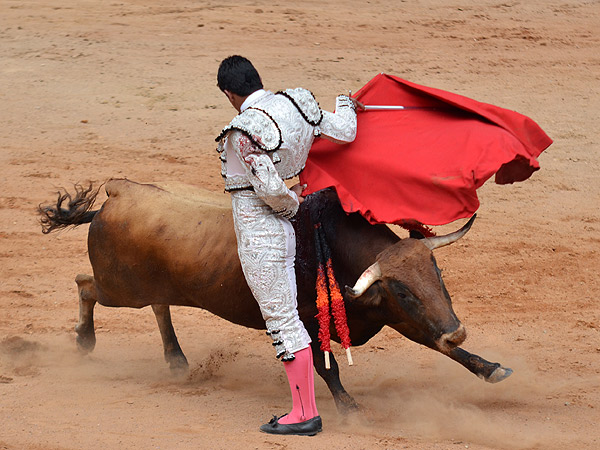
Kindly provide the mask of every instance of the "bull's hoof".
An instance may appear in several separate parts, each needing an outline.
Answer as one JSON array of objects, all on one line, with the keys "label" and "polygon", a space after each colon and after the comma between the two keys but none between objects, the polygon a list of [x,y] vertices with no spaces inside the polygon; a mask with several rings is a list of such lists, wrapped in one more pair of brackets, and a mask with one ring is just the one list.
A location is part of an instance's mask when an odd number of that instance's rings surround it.
[{"label": "bull's hoof", "polygon": [[360,411],[360,407],[358,403],[346,392],[345,392],[335,397],[336,406],[339,413],[343,415],[348,415]]},{"label": "bull's hoof", "polygon": [[75,327],[75,330],[77,334],[76,340],[78,349],[81,353],[85,354],[89,353],[94,350],[96,342],[96,338],[94,329],[93,324],[90,326],[86,324],[82,324],[78,323]]},{"label": "bull's hoof", "polygon": [[77,335],[76,340],[78,350],[83,354],[87,354],[93,351],[96,343],[96,339],[94,335],[88,336]]},{"label": "bull's hoof", "polygon": [[187,375],[189,368],[189,364],[186,358],[183,354],[172,356],[165,358],[167,360],[172,376],[179,377]]},{"label": "bull's hoof", "polygon": [[497,383],[502,381],[509,377],[513,373],[513,369],[507,368],[500,366],[493,371],[491,375],[486,378],[485,379],[486,382],[493,383]]}]

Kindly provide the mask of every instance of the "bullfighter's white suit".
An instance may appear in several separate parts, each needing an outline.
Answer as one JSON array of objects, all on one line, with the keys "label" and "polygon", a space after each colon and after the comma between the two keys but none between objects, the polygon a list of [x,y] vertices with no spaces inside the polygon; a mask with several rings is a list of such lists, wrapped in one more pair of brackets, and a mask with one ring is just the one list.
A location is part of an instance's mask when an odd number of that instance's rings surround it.
[{"label": "bullfighter's white suit", "polygon": [[297,313],[296,284],[294,265],[296,244],[294,230],[289,220],[296,214],[300,204],[296,195],[283,181],[299,174],[302,170],[315,137],[321,136],[340,143],[353,141],[356,134],[356,115],[353,104],[347,96],[339,96],[336,101],[336,113],[322,111],[311,92],[300,88],[274,93],[261,89],[249,95],[241,106],[240,112],[217,138],[226,190],[231,192],[235,231],[238,243],[238,253],[246,280],[259,305],[278,357],[285,361],[293,360],[294,353],[309,346],[311,340]]}]

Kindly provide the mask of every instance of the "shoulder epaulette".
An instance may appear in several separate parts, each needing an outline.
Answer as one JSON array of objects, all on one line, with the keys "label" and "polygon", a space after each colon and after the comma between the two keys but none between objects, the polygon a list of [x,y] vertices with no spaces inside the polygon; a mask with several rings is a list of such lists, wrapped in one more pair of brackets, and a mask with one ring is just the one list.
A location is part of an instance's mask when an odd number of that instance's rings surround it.
[{"label": "shoulder epaulette", "polygon": [[291,102],[297,109],[305,120],[312,126],[318,126],[322,120],[323,115],[318,103],[313,94],[309,90],[302,88],[295,88],[277,92],[276,95],[281,95],[289,99]]},{"label": "shoulder epaulette", "polygon": [[237,130],[243,133],[260,149],[267,152],[271,152],[279,149],[282,144],[282,137],[281,132],[277,124],[271,116],[265,111],[255,108],[249,108],[236,116],[229,125],[224,128],[215,140],[218,142],[222,140],[230,130]]}]

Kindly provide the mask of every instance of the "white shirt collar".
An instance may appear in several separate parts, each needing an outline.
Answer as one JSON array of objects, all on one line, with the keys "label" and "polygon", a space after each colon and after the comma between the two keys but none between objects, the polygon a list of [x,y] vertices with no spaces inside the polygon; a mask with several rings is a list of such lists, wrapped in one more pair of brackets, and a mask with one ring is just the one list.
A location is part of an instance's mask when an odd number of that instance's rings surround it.
[{"label": "white shirt collar", "polygon": [[268,92],[263,89],[259,89],[248,96],[243,103],[240,108],[240,112],[244,111],[246,109],[251,106],[254,102]]}]

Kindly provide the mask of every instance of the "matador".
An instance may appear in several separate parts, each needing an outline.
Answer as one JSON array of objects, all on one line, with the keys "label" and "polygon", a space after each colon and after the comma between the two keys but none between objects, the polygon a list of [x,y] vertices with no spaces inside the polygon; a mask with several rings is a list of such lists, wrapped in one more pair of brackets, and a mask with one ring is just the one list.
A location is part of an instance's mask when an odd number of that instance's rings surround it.
[{"label": "matador", "polygon": [[302,88],[288,89],[274,93],[263,89],[261,78],[250,61],[240,56],[231,56],[221,62],[217,76],[218,86],[239,113],[222,131],[217,139],[226,191],[231,192],[232,208],[240,261],[247,282],[259,306],[278,358],[283,361],[292,396],[292,410],[287,414],[273,419],[259,428],[262,432],[274,434],[313,435],[322,430],[322,422],[315,404],[313,361],[309,335],[298,315],[296,298],[297,292],[294,265],[296,246],[294,229],[290,221],[296,214],[303,199],[301,194],[304,187],[297,184],[289,189],[284,181],[298,175],[303,169],[313,141],[320,136],[341,144],[353,141],[356,135],[356,108],[363,106],[350,97],[342,95],[337,97],[335,113],[323,111],[310,91]]}]

